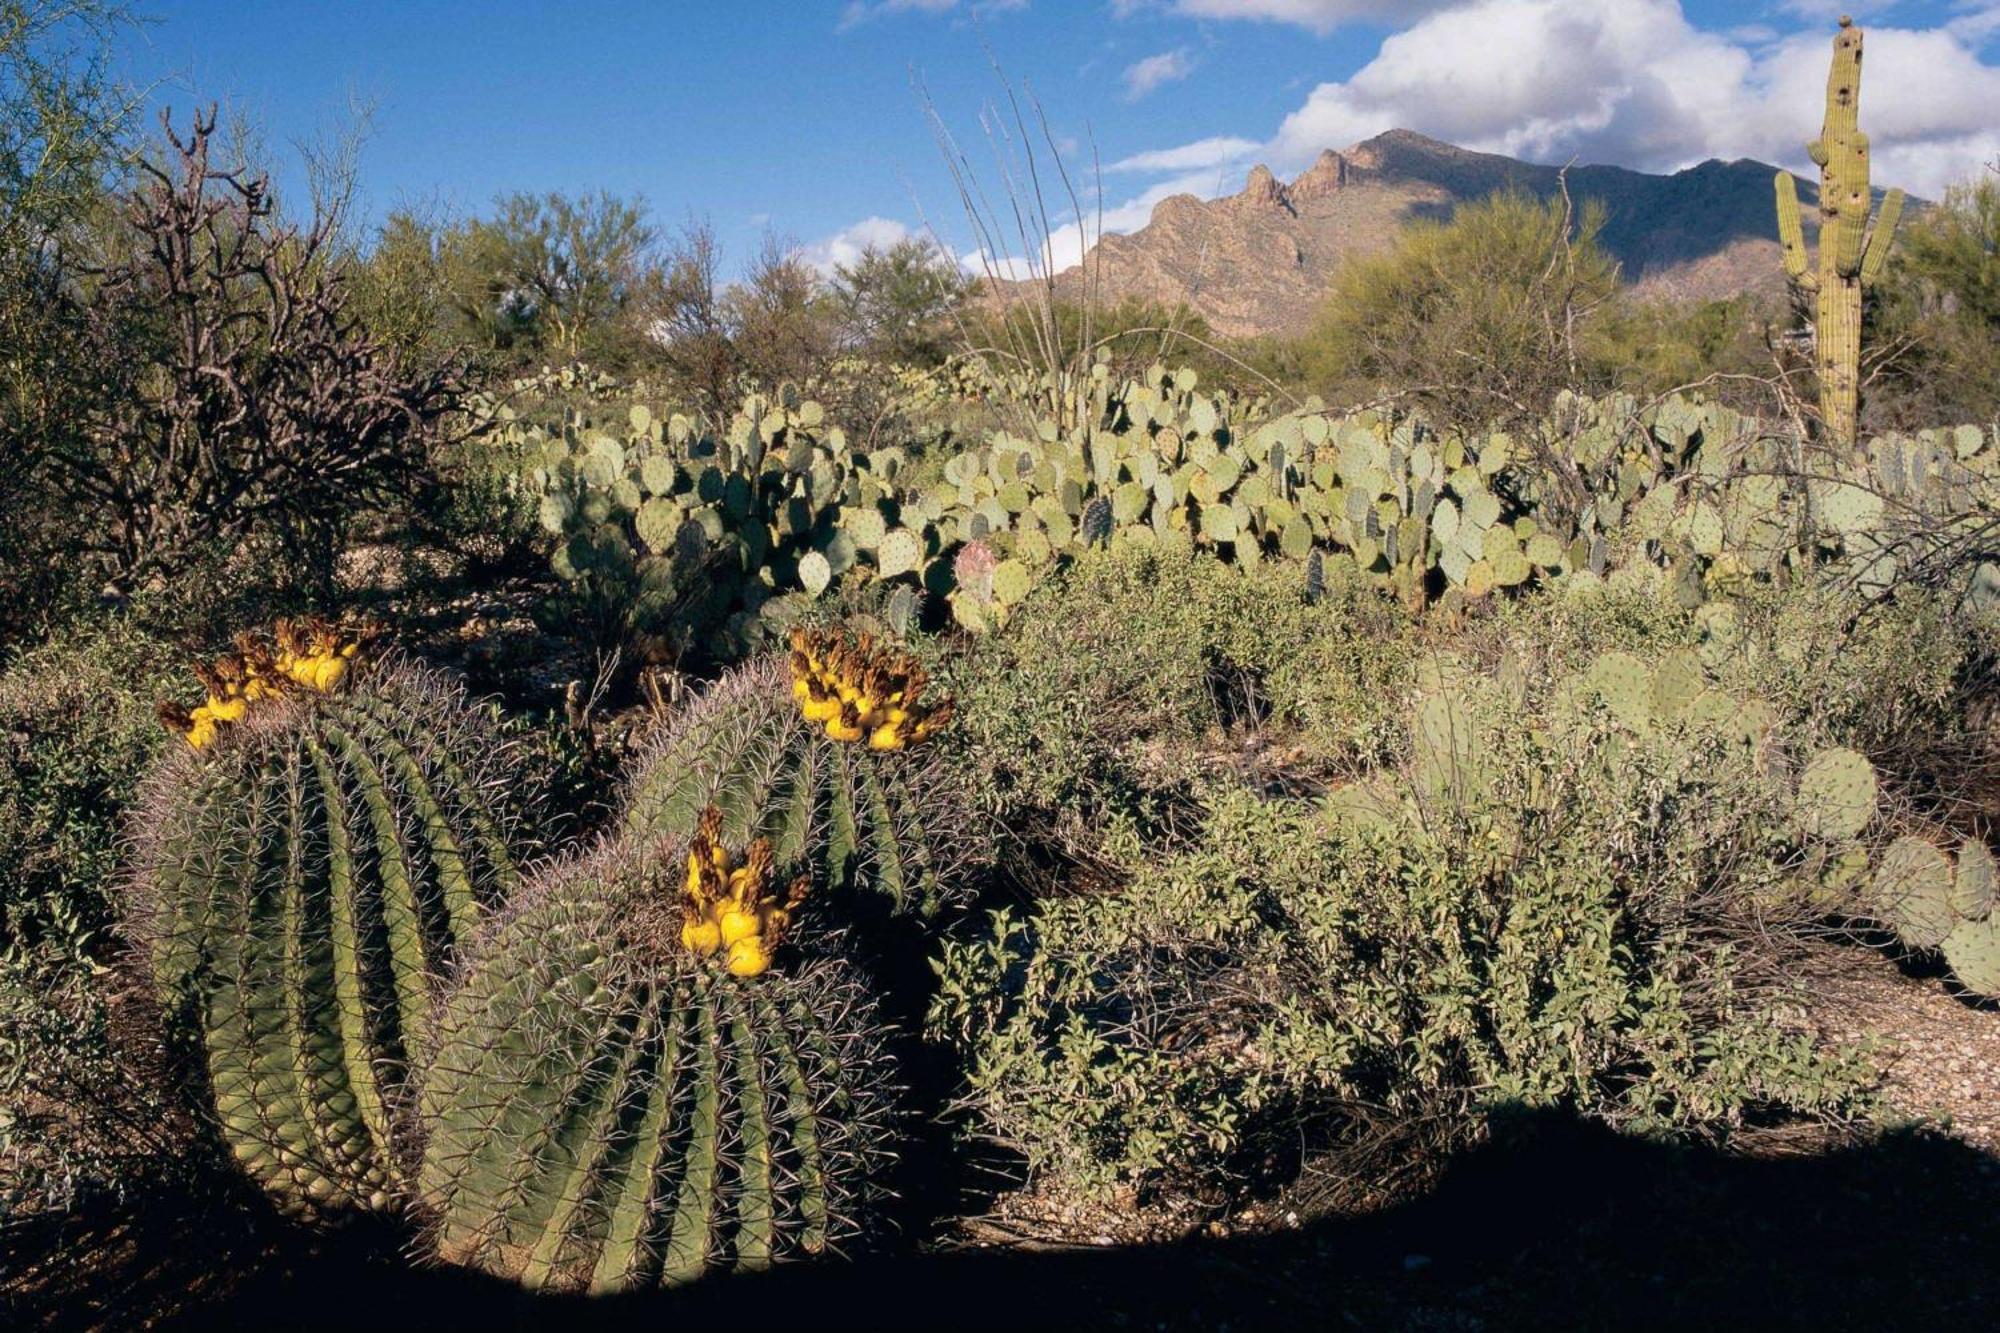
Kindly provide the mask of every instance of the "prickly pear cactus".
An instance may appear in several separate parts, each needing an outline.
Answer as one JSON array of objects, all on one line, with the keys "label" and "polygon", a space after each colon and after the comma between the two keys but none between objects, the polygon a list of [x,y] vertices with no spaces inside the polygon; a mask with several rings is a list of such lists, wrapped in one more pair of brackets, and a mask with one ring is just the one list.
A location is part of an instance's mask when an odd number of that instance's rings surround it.
[{"label": "prickly pear cactus", "polygon": [[930,912],[962,894],[989,852],[965,776],[933,739],[951,717],[950,701],[926,701],[923,669],[907,656],[862,634],[796,630],[791,655],[756,661],[724,679],[688,708],[639,763],[627,797],[625,827],[634,837],[688,836],[711,805],[723,813],[722,835],[735,842],[769,837],[781,874],[807,870],[820,885],[885,894],[896,908]]},{"label": "prickly pear cactus", "polygon": [[1967,990],[1980,996],[2000,996],[2000,917],[1979,921],[1959,921],[1941,943],[1941,949],[1957,980]]},{"label": "prickly pear cactus", "polygon": [[795,899],[774,892],[768,846],[732,856],[714,836],[718,813],[692,843],[625,840],[524,890],[519,906],[480,940],[442,1012],[419,1103],[427,1140],[418,1184],[439,1256],[540,1288],[602,1292],[686,1282],[713,1270],[818,1256],[866,1228],[893,1126],[893,1081],[859,974],[835,959],[747,967],[725,946],[737,908],[749,918],[738,938],[777,949]]},{"label": "prickly pear cactus", "polygon": [[1847,748],[1834,748],[1817,753],[1806,765],[1800,777],[1796,798],[1800,828],[1807,836],[1829,840],[1844,840],[1857,837],[1873,818],[1877,808],[1878,784],[1873,766],[1862,754]]},{"label": "prickly pear cactus", "polygon": [[1906,945],[1927,951],[1939,947],[1953,928],[1955,920],[1951,900],[1955,872],[1950,858],[1929,839],[1907,834],[1891,843],[1880,859],[1870,890],[1875,910],[1883,915]]},{"label": "prickly pear cactus", "polygon": [[322,624],[280,624],[273,642],[241,639],[236,652],[199,671],[210,697],[193,711],[163,705],[162,718],[184,738],[153,775],[136,823],[131,925],[170,1016],[197,1029],[221,1131],[240,1164],[280,1205],[296,1211],[391,1205],[409,1144],[400,1115],[410,1048],[422,1035],[440,976],[455,947],[516,882],[517,843],[492,794],[507,780],[506,750],[458,689],[415,665],[370,660],[365,643]]}]

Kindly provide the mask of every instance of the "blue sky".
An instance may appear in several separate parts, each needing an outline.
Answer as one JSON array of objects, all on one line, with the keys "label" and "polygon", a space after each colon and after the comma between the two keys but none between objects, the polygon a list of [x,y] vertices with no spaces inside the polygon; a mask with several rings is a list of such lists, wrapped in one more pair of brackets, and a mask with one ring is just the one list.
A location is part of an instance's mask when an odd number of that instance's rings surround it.
[{"label": "blue sky", "polygon": [[[607,190],[645,197],[663,224],[705,216],[738,262],[770,228],[826,261],[931,220],[957,250],[971,246],[911,79],[921,77],[951,128],[979,147],[979,111],[1002,90],[987,55],[1041,98],[1057,137],[1084,163],[1095,140],[1111,230],[1133,228],[1167,192],[1232,193],[1255,160],[1292,175],[1317,153],[1396,125],[1538,160],[1608,161],[1662,171],[1714,156],[1758,156],[1802,164],[1801,143],[1815,129],[1835,4],[1706,0],[864,0],[727,3],[500,0],[137,0],[149,23],[123,45],[122,70],[164,105],[219,98],[260,124],[274,151],[352,123],[355,105],[373,107],[360,167],[367,217],[400,205],[474,213],[505,189]],[[1870,28],[1863,120],[1876,131],[1877,173],[1930,193],[2000,155],[2000,2],[1905,0],[1853,8]]]}]

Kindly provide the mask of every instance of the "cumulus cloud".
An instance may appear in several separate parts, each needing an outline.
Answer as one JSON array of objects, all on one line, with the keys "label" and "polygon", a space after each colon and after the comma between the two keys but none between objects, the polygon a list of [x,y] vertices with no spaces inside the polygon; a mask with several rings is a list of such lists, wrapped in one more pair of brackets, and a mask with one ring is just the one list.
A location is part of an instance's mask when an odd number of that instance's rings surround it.
[{"label": "cumulus cloud", "polygon": [[885,249],[912,236],[912,230],[901,221],[877,216],[871,216],[799,249],[799,256],[824,276],[831,276],[838,266],[852,266],[868,248]]},{"label": "cumulus cloud", "polygon": [[[1803,168],[1803,145],[1818,129],[1831,32],[1822,29],[1753,45],[1692,26],[1677,0],[1473,0],[1431,15],[1385,40],[1375,58],[1346,81],[1320,84],[1280,127],[1266,150],[1280,171],[1304,166],[1323,148],[1344,146],[1394,127],[1411,128],[1458,144],[1545,162],[1607,162],[1653,171],[1675,170],[1709,158],[1755,157]],[[1947,27],[1923,29],[1869,28],[1862,114],[1873,141],[1876,180],[1932,195],[2000,152],[1992,108],[2000,105],[2000,67],[1984,64],[1969,41]]]},{"label": "cumulus cloud", "polygon": [[1175,50],[1148,56],[1128,66],[1122,75],[1127,101],[1137,101],[1164,84],[1185,79],[1194,72],[1194,62],[1184,50]]},{"label": "cumulus cloud", "polygon": [[[1284,21],[1317,28],[1392,10],[1413,17],[1348,79],[1318,85],[1265,141],[1229,134],[1132,154],[1107,165],[1106,174],[1162,178],[1141,193],[1104,208],[1103,231],[1116,234],[1145,226],[1156,203],[1177,192],[1212,198],[1239,189],[1248,164],[1262,160],[1286,176],[1307,167],[1323,149],[1345,147],[1393,128],[1408,128],[1465,146],[1547,163],[1608,163],[1662,173],[1710,159],[1757,158],[1811,173],[1803,145],[1820,129],[1832,23],[1783,34],[1764,28],[1711,33],[1690,23],[1679,0],[1476,0],[1397,6],[1313,0],[1173,0],[1178,9],[1207,16]],[[2000,157],[2000,68],[1981,59],[1981,44],[2000,29],[2000,4],[1961,5],[1950,19],[1930,28],[1868,25],[1862,119],[1871,136],[1875,181],[1932,198]],[[1075,263],[1097,231],[1094,217],[1088,229],[1072,220],[1051,238],[1056,269]],[[1026,277],[1026,265],[1013,258],[1008,271]],[[962,258],[977,269],[977,252]]]}]

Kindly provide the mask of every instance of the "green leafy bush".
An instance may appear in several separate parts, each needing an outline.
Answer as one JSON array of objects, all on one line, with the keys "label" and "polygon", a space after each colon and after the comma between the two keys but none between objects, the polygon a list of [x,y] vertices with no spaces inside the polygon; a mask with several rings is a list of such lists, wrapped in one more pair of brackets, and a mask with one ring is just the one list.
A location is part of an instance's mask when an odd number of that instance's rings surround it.
[{"label": "green leafy bush", "polygon": [[154,714],[154,684],[180,665],[179,655],[169,645],[120,618],[85,627],[14,658],[0,673],[0,947],[49,940],[77,957],[107,958],[114,947],[108,933],[113,914],[109,885],[117,867],[120,820],[165,736]]},{"label": "green leafy bush", "polygon": [[182,1105],[127,1038],[131,1025],[108,992],[109,975],[95,975],[55,948],[0,952],[0,1163],[0,1249],[7,1248],[6,1226],[44,1213],[76,1208],[83,1200],[119,1194],[141,1178],[198,1172],[207,1162],[183,1151],[193,1128]]},{"label": "green leafy bush", "polygon": [[1413,621],[1344,566],[1329,566],[1315,583],[1306,567],[1287,564],[1231,565],[1189,551],[1133,550],[1088,553],[1024,604],[1006,627],[949,668],[963,727],[989,778],[989,801],[1009,818],[1027,809],[1065,810],[1086,826],[1106,800],[1142,781],[1144,769],[1173,769],[1195,744],[1231,731],[1282,735],[1299,770],[1353,767],[1392,755],[1402,728],[1398,701],[1416,656]]},{"label": "green leafy bush", "polygon": [[1634,732],[1587,697],[1552,694],[1540,724],[1527,725],[1521,701],[1502,688],[1454,717],[1482,746],[1455,752],[1482,780],[1439,788],[1379,774],[1324,803],[1214,790],[1199,839],[1140,868],[1125,889],[996,913],[986,933],[945,944],[930,1030],[962,1053],[973,1122],[1063,1188],[1098,1194],[1119,1185],[1227,1176],[1238,1163],[1340,1122],[1345,1107],[1363,1103],[1399,1118],[1438,1117],[1467,1130],[1499,1103],[1558,1106],[1649,1132],[1719,1132],[1778,1113],[1844,1117],[1860,1105],[1863,1072],[1849,1053],[1826,1052],[1785,1021],[1785,939],[1769,925],[1793,903],[1801,864],[1787,783],[1766,776],[1723,712]]}]

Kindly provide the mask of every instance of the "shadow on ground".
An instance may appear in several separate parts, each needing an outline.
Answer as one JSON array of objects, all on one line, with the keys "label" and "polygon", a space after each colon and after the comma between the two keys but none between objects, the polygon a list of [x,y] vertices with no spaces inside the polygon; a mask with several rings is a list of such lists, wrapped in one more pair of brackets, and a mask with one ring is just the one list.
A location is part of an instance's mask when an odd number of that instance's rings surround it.
[{"label": "shadow on ground", "polygon": [[[170,1326],[188,1328],[517,1328],[640,1327],[1006,1329],[1065,1327],[1167,1329],[1855,1328],[2000,1328],[2000,1163],[1947,1138],[1907,1132],[1819,1155],[1757,1158],[1647,1143],[1550,1113],[1519,1117],[1451,1166],[1428,1195],[1367,1217],[1324,1220],[1284,1234],[1115,1250],[912,1253],[714,1281],[689,1291],[599,1302],[531,1297],[471,1274],[411,1268],[400,1259],[401,1237],[361,1226],[330,1237],[261,1241],[187,1220],[127,1232],[127,1249],[170,1244],[182,1260],[211,1255],[210,1267],[242,1265],[226,1290],[183,1309]],[[133,1325],[161,1292],[115,1281],[95,1295],[72,1288],[52,1315],[55,1325]]]}]

